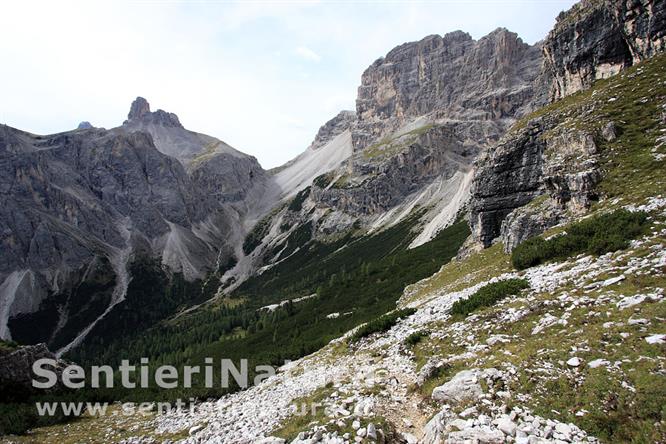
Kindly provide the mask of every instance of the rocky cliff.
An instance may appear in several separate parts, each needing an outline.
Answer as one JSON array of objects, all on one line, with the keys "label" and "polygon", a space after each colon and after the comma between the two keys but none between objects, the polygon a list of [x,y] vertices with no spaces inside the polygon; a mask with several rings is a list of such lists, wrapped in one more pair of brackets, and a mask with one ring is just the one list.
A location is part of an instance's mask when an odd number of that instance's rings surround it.
[{"label": "rocky cliff", "polygon": [[[571,125],[572,113],[560,112],[542,116],[529,116],[477,160],[477,171],[472,187],[470,223],[476,241],[487,247],[499,236],[509,251],[523,240],[588,209],[591,203],[599,197],[596,188],[601,176],[598,161],[598,144],[614,140],[617,136],[617,122],[608,119],[593,126]],[[642,1],[583,1],[558,17],[557,24],[542,44],[548,77],[552,78],[550,92],[552,99],[557,100],[590,87],[595,80],[612,76],[625,68],[650,57],[664,49],[664,42],[666,5],[662,2]],[[598,104],[587,106],[583,116],[593,112]],[[526,207],[537,196],[545,197]],[[610,97],[611,103],[622,98]],[[575,97],[568,102],[575,105]]]},{"label": "rocky cliff", "polygon": [[555,26],[546,39],[543,46],[545,60],[554,79],[550,94],[553,99],[558,99],[590,86],[594,80],[608,77],[631,65],[647,59],[664,50],[666,46],[666,5],[663,1],[643,0],[584,0],[559,16]]},{"label": "rocky cliff", "polygon": [[33,346],[18,347],[12,350],[4,350],[0,349],[0,387],[6,390],[10,390],[12,394],[23,391],[23,393],[32,390],[32,381],[35,375],[32,370],[32,366],[34,362],[40,359],[50,359],[55,360],[58,364],[54,371],[60,376],[66,365],[63,361],[58,361],[53,353],[47,348],[45,344],[38,344]]},{"label": "rocky cliff", "polygon": [[420,41],[401,45],[373,63],[363,74],[358,92],[357,105],[358,124],[353,133],[353,142],[356,150],[363,150],[379,138],[395,131],[407,122],[431,113],[435,119],[441,118],[464,120],[491,120],[512,119],[535,107],[535,96],[541,92],[534,86],[540,74],[541,57],[539,47],[525,44],[516,34],[501,28],[476,41],[468,34],[461,31],[449,33],[442,37],[437,35],[427,37]]},{"label": "rocky cliff", "polygon": [[[252,210],[253,202],[268,186],[268,177],[256,160],[237,151],[217,139],[184,129],[175,114],[162,111],[151,112],[147,100],[138,98],[132,105],[127,121],[120,127],[109,130],[88,128],[47,136],[37,136],[5,126],[0,127],[1,199],[0,220],[0,336],[11,338],[10,324],[23,332],[28,321],[25,316],[38,312],[58,313],[48,335],[43,340],[53,340],[62,345],[64,339],[59,332],[68,331],[68,341],[80,340],[79,333],[85,335],[85,326],[95,322],[123,298],[129,281],[128,264],[140,258],[157,258],[169,272],[182,273],[187,280],[201,278],[231,257],[238,238],[242,238],[242,220]],[[77,291],[83,283],[87,286],[88,299]]]}]

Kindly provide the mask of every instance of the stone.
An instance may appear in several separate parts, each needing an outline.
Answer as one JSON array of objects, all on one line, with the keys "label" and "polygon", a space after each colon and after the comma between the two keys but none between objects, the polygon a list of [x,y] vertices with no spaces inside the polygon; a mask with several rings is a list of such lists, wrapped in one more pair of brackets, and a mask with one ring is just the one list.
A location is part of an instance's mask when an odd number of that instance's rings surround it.
[{"label": "stone", "polygon": [[649,344],[662,344],[666,343],[666,334],[655,334],[645,338],[646,342]]},{"label": "stone", "polygon": [[483,393],[482,388],[478,381],[478,377],[481,372],[477,369],[461,371],[457,374],[448,382],[441,386],[435,388],[432,393],[432,400],[443,403],[459,403],[463,401],[477,401]]},{"label": "stone", "polygon": [[502,444],[506,442],[505,435],[499,430],[486,427],[480,428],[468,429],[450,433],[445,443],[459,444],[465,443]]},{"label": "stone", "polygon": [[557,423],[555,426],[555,431],[563,436],[565,440],[569,441],[571,438],[572,433],[572,429],[568,424],[562,423]]},{"label": "stone", "polygon": [[501,416],[497,421],[497,425],[498,429],[502,431],[505,435],[510,436],[515,436],[516,434],[517,425],[507,416]]},{"label": "stone", "polygon": [[409,433],[404,432],[400,434],[402,435],[401,436],[406,443],[409,444],[417,444],[418,442],[418,438],[414,435]]},{"label": "stone", "polygon": [[567,365],[571,367],[578,367],[581,363],[580,359],[577,357],[573,357],[568,360],[567,361]]},{"label": "stone", "polygon": [[190,434],[188,435],[194,435],[200,431],[203,430],[204,426],[200,425],[197,425],[190,428],[188,433]]},{"label": "stone", "polygon": [[377,431],[375,426],[373,423],[369,423],[366,430],[366,435],[368,439],[375,440],[377,439]]},{"label": "stone", "polygon": [[617,127],[614,122],[608,122],[603,128],[601,134],[602,138],[607,142],[612,142],[616,140],[618,131]]}]

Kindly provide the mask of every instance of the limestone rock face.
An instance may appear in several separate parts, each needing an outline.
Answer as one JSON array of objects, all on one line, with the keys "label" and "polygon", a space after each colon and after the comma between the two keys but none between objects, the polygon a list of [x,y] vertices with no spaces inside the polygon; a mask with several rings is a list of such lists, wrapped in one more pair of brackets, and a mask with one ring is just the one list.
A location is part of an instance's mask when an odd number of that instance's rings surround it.
[{"label": "limestone rock face", "polygon": [[666,5],[663,1],[645,0],[583,0],[558,17],[557,23],[544,42],[543,49],[546,63],[554,79],[551,90],[551,98],[558,99],[590,86],[594,80],[611,76],[626,67],[651,57],[666,48]]},{"label": "limestone rock face", "polygon": [[358,124],[353,133],[353,142],[355,150],[362,150],[378,138],[394,131],[409,120],[436,111],[437,117],[484,119],[488,120],[510,118],[520,115],[533,106],[534,84],[541,72],[540,47],[527,45],[515,34],[503,29],[499,29],[476,42],[469,34],[459,31],[442,36],[434,35],[417,42],[403,44],[376,61],[363,73],[361,85],[358,90],[357,107]]},{"label": "limestone rock face", "polygon": [[356,120],[356,114],[354,111],[344,110],[321,126],[314,140],[310,146],[309,149],[315,150],[325,145],[345,131],[351,128],[354,124]]},{"label": "limestone rock face", "polygon": [[[540,47],[527,45],[507,29],[499,29],[476,41],[464,32],[458,31],[441,36],[429,36],[420,41],[403,44],[376,61],[364,72],[358,92],[356,118],[351,128],[354,153],[343,167],[333,174],[336,180],[323,184],[314,182],[312,197],[318,205],[362,219],[373,219],[390,210],[399,213],[398,206],[419,204],[425,207],[436,206],[440,199],[453,197],[443,195],[443,187],[435,184],[450,181],[449,186],[457,187],[456,196],[468,194],[467,181],[454,179],[467,175],[477,154],[498,139],[515,120],[545,100],[539,85],[544,83]],[[463,199],[448,211],[455,213]]]},{"label": "limestone rock face", "polygon": [[[470,207],[470,225],[475,240],[487,248],[498,236],[503,241],[507,252],[529,237],[539,234],[555,224],[565,221],[568,214],[579,215],[585,212],[597,197],[596,186],[601,177],[597,162],[597,148],[592,134],[568,129],[556,130],[558,120],[550,117],[532,119],[523,127],[509,133],[495,146],[482,154],[477,161],[477,171],[472,185]],[[525,207],[538,196],[544,196],[543,202]]]},{"label": "limestone rock face", "polygon": [[[598,135],[575,129],[558,127],[557,119],[549,116],[533,119],[514,129],[477,159],[477,171],[472,186],[470,208],[470,224],[475,240],[486,247],[500,236],[508,252],[526,238],[541,233],[550,226],[565,221],[567,216],[583,214],[597,198],[596,186],[601,178],[597,157],[598,151],[595,136],[607,141],[616,140],[618,128],[614,122],[607,122]],[[589,87],[594,80],[611,76],[628,66],[646,59],[665,49],[664,36],[666,32],[666,3],[647,0],[584,0],[559,16],[556,25],[543,43],[543,52],[547,70],[552,81],[550,93],[552,99],[558,99]],[[547,200],[526,207],[536,196],[544,196]]]},{"label": "limestone rock face", "polygon": [[490,246],[492,242],[500,233],[501,224],[505,217],[515,209],[524,206],[543,192],[543,155],[546,145],[541,136],[546,125],[542,120],[536,120],[531,122],[522,129],[507,136],[494,147],[481,155],[477,161],[477,171],[472,186],[470,208],[470,225],[474,238],[485,246]]}]

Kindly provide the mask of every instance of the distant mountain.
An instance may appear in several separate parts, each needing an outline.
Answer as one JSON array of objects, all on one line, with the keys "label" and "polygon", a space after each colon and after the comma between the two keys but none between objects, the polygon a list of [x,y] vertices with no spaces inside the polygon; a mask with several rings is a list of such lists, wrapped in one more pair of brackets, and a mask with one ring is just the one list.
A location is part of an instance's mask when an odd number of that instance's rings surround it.
[{"label": "distant mountain", "polygon": [[26,326],[45,318],[37,334],[31,334],[28,342],[45,341],[59,348],[81,340],[93,324],[123,298],[129,281],[128,266],[142,257],[154,258],[171,273],[181,273],[187,280],[200,279],[233,257],[234,240],[242,239],[241,222],[253,205],[247,201],[265,193],[269,178],[257,161],[212,137],[186,130],[175,115],[161,110],[152,113],[146,100],[138,97],[132,105],[127,121],[122,126],[109,130],[81,126],[74,131],[44,136],[35,135],[6,126],[0,127],[0,186],[3,190],[0,216],[0,337],[8,339],[14,336],[11,325],[24,332]]}]

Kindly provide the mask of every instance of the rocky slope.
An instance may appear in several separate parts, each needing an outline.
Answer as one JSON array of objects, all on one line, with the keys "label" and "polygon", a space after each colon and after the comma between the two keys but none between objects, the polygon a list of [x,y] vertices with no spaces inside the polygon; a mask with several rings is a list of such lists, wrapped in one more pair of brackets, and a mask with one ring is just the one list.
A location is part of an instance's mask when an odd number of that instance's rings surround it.
[{"label": "rocky slope", "polygon": [[[254,387],[214,400],[197,402],[195,411],[174,412],[152,418],[103,419],[38,431],[34,436],[45,441],[83,434],[86,439],[129,443],[170,442],[252,443],[451,442],[665,442],[664,381],[666,234],[666,183],[663,175],[666,141],[666,56],[662,55],[663,1],[585,1],[559,17],[557,26],[540,46],[530,47],[502,28],[477,41],[459,32],[402,45],[372,65],[363,76],[355,115],[343,113],[324,126],[307,152],[259,184],[276,183],[278,192],[258,205],[247,205],[246,222],[260,218],[242,245],[235,244],[239,264],[225,275],[227,291],[258,270],[259,275],[290,257],[311,251],[312,241],[344,240],[343,233],[360,237],[417,215],[415,244],[427,242],[468,204],[472,237],[465,250],[433,276],[406,288],[397,306],[404,313],[392,323],[375,320],[376,333],[357,339],[358,328],[348,332],[316,353],[283,366],[275,376]],[[562,252],[549,262],[517,271],[507,254],[530,236],[578,242],[571,222],[619,209],[646,214],[647,228],[635,239],[604,239],[618,247],[600,255]],[[452,312],[455,302],[472,300],[481,288],[510,279],[522,279],[527,288],[463,316]],[[125,125],[140,125],[168,134],[180,123],[166,112],[153,112],[139,99]],[[178,161],[167,157],[163,161],[184,180],[194,180],[195,170],[206,155],[187,154]],[[28,134],[11,132],[13,138],[31,143],[5,143],[8,158],[41,153]],[[99,259],[85,275],[114,298],[119,284],[102,279],[105,262]],[[209,185],[204,197],[216,205],[234,197],[209,192],[225,188],[209,178],[215,166],[198,177]],[[342,320],[345,312],[312,312],[314,322]],[[297,415],[303,404],[321,409]],[[240,298],[220,300],[220,304],[244,304]],[[150,155],[162,159],[157,142]],[[316,293],[303,299],[320,304]],[[560,99],[543,107],[549,97]]]},{"label": "rocky slope", "polygon": [[124,125],[110,130],[88,128],[47,136],[38,136],[5,126],[0,129],[0,148],[2,203],[0,214],[0,336],[11,339],[10,321],[21,331],[29,330],[31,323],[42,322],[40,340],[57,343],[64,351],[80,342],[94,324],[123,299],[129,282],[128,265],[141,258],[157,258],[171,273],[182,273],[187,280],[201,278],[232,256],[234,246],[243,235],[241,223],[271,181],[255,159],[233,149],[219,140],[183,129],[176,115],[159,110],[151,113],[147,100],[137,98]]},{"label": "rocky slope", "polygon": [[[622,130],[621,123],[606,118],[603,128],[594,124],[574,125],[565,111],[555,114],[537,113],[524,119],[497,144],[485,152],[477,161],[477,173],[472,186],[471,225],[476,242],[486,247],[501,235],[509,250],[526,238],[540,233],[571,215],[582,214],[598,197],[596,187],[601,175],[598,164],[599,144],[613,143]],[[588,88],[594,80],[610,77],[625,68],[663,51],[666,7],[663,2],[641,1],[583,1],[558,17],[557,23],[542,45],[546,65],[552,76],[551,97],[558,99]],[[522,208],[539,195],[546,199],[531,208]],[[602,103],[587,103],[589,115]],[[621,96],[608,95],[607,101],[623,100]],[[575,104],[579,96],[566,99]]]}]

